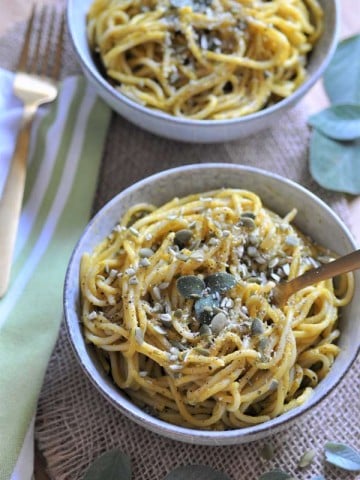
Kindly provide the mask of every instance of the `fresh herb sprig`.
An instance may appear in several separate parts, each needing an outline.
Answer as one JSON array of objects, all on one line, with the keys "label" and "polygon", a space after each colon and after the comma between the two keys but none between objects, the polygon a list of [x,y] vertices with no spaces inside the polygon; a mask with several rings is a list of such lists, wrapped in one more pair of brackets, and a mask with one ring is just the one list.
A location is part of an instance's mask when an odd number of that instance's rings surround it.
[{"label": "fresh herb sprig", "polygon": [[354,194],[360,194],[360,61],[360,34],[346,39],[339,43],[334,56],[324,75],[324,86],[332,106],[310,117],[308,122],[313,128],[310,144],[310,171],[314,179],[323,187],[331,190]]}]

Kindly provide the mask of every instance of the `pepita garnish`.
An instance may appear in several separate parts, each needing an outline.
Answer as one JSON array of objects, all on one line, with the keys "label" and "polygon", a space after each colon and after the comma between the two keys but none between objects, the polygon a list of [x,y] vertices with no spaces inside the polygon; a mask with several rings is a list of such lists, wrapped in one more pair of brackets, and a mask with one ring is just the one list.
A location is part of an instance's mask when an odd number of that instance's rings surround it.
[{"label": "pepita garnish", "polygon": [[214,308],[218,306],[219,304],[218,300],[213,298],[210,294],[209,296],[204,296],[200,298],[195,302],[194,306],[195,316],[197,320],[201,323],[205,323],[206,324],[210,323],[211,319],[215,315]]},{"label": "pepita garnish", "polygon": [[175,244],[182,248],[187,245],[191,238],[192,238],[193,234],[192,230],[186,229],[181,229],[175,233],[175,237],[174,240]]},{"label": "pepita garnish", "polygon": [[251,335],[255,336],[258,335],[262,334],[264,331],[264,325],[262,321],[258,318],[254,318],[252,321],[251,328]]},{"label": "pepita garnish", "polygon": [[314,458],[316,453],[315,450],[309,450],[302,455],[298,463],[298,467],[303,468],[304,468],[310,465],[312,462]]},{"label": "pepita garnish", "polygon": [[206,337],[211,336],[212,332],[210,328],[207,324],[202,324],[199,330],[200,337],[201,336],[202,336]]},{"label": "pepita garnish", "polygon": [[274,448],[272,444],[270,443],[265,443],[261,449],[260,448],[260,452],[259,452],[261,457],[268,461],[271,460],[274,456]]},{"label": "pepita garnish", "polygon": [[251,230],[254,230],[256,227],[255,221],[251,217],[243,216],[242,215],[239,225],[242,226],[243,226]]},{"label": "pepita garnish", "polygon": [[212,333],[216,335],[220,333],[225,327],[229,322],[228,317],[223,313],[219,313],[215,315],[211,321],[210,326]]},{"label": "pepita garnish", "polygon": [[182,318],[183,312],[181,309],[176,309],[174,313],[174,317],[178,319]]},{"label": "pepita garnish", "polygon": [[139,256],[142,258],[147,258],[151,257],[154,253],[154,251],[150,248],[141,248],[139,251]]},{"label": "pepita garnish", "polygon": [[180,294],[185,298],[195,298],[192,296],[197,295],[201,296],[201,295],[206,286],[204,282],[201,278],[194,275],[188,275],[186,276],[179,277],[176,283],[176,286]]}]

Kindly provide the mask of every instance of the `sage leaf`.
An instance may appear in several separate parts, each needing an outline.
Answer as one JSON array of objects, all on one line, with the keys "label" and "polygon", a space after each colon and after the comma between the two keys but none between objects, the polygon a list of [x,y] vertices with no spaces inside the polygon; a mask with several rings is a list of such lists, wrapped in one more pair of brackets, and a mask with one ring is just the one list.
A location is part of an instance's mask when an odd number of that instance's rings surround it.
[{"label": "sage leaf", "polygon": [[332,464],[337,466],[342,469],[350,471],[360,471],[360,453],[351,447],[347,445],[339,443],[327,442],[324,447],[325,451],[326,461]]},{"label": "sage leaf", "polygon": [[164,480],[230,480],[228,476],[224,473],[220,471],[215,470],[209,466],[199,465],[189,465],[185,466],[181,466],[173,470],[167,474]]},{"label": "sage leaf", "polygon": [[93,462],[85,473],[83,480],[131,480],[131,463],[129,457],[125,454],[117,449],[113,449],[101,455]]},{"label": "sage leaf", "polygon": [[360,103],[360,64],[359,60],[360,56],[360,35],[356,35],[348,38],[340,42],[337,48],[332,60],[326,70],[323,78],[324,82],[324,86],[331,103],[335,104],[350,103]]},{"label": "sage leaf", "polygon": [[339,142],[325,136],[317,130],[314,130],[310,142],[310,171],[313,178],[323,187],[332,190],[354,194],[360,194],[360,140],[356,140],[351,142]]},{"label": "sage leaf", "polygon": [[350,104],[344,104],[342,105],[332,106],[310,117],[307,123],[316,128],[325,135],[336,140],[354,140],[360,137],[360,105]]},{"label": "sage leaf", "polygon": [[261,475],[258,480],[292,480],[293,477],[287,472],[285,472],[279,469],[275,469]]}]

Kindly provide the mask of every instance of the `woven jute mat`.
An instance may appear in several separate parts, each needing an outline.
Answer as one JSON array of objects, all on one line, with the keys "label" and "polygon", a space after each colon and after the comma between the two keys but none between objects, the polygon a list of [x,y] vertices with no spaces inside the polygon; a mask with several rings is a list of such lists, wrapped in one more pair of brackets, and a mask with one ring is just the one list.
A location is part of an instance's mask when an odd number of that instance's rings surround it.
[{"label": "woven jute mat", "polygon": [[[50,361],[39,401],[36,423],[36,438],[47,462],[50,475],[55,480],[74,480],[81,479],[87,467],[101,453],[116,447],[128,454],[132,460],[134,480],[161,480],[172,468],[187,464],[205,464],[225,472],[234,480],[255,480],[263,472],[277,467],[288,471],[300,479],[311,479],[314,474],[323,474],[327,480],[356,479],[356,474],[347,473],[324,463],[323,446],[326,441],[340,441],[360,448],[359,423],[360,363],[358,359],[336,389],[317,407],[284,432],[250,444],[224,447],[194,446],[166,439],[148,431],[130,421],[110,405],[96,390],[82,372],[72,351],[63,325],[57,343]],[[114,114],[109,131],[93,209],[93,213],[117,193],[141,178],[168,168],[192,163],[223,162],[255,166],[277,173],[294,180],[311,190],[323,199],[347,222],[349,214],[346,201],[342,195],[324,191],[312,181],[308,168],[309,129],[306,124],[306,114],[300,105],[284,116],[280,122],[271,129],[242,141],[213,145],[190,145],[161,139],[141,130]],[[0,39],[0,52],[1,66],[13,69],[14,50],[23,32],[23,25],[4,39]],[[65,60],[64,75],[79,72],[71,47],[68,43],[65,48]],[[296,467],[301,454],[313,448],[317,453],[312,465],[302,472]],[[267,442],[271,442],[275,449],[274,459],[266,463],[261,460],[258,450]]]}]

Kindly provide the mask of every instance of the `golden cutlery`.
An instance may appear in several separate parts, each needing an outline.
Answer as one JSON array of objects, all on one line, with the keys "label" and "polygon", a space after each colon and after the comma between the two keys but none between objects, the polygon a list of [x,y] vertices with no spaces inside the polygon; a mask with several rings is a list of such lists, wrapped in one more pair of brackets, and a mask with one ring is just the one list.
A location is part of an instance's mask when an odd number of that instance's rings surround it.
[{"label": "golden cutlery", "polygon": [[290,296],[305,287],[316,283],[360,268],[360,250],[357,250],[349,254],[341,257],[333,261],[310,270],[299,276],[287,282],[280,283],[273,288],[272,293],[272,298],[275,304],[281,307],[281,306],[285,305]]},{"label": "golden cutlery", "polygon": [[13,92],[24,104],[23,115],[8,176],[0,202],[0,298],[4,295],[8,287],[12,259],[22,202],[25,183],[28,152],[32,121],[40,105],[54,101],[58,93],[57,81],[60,73],[62,47],[64,31],[64,15],[58,22],[59,14],[55,7],[43,7],[38,11],[34,6],[27,28],[13,84]]}]

